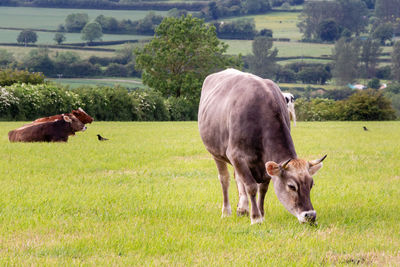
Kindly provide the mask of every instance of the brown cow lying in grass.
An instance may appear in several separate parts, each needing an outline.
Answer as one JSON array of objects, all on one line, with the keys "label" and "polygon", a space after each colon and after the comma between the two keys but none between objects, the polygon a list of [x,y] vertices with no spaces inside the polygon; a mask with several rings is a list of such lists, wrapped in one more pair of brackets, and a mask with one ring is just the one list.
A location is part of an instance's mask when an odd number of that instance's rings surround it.
[{"label": "brown cow lying in grass", "polygon": [[76,117],[78,119],[84,124],[91,123],[93,120],[93,118],[89,115],[81,108],[77,109],[79,110],[72,110],[71,113],[55,115],[47,117],[40,118],[35,120],[33,123],[45,122],[49,121],[60,120],[62,119],[64,115],[68,116],[72,115]]},{"label": "brown cow lying in grass", "polygon": [[10,142],[68,142],[68,135],[74,135],[78,131],[83,131],[87,129],[83,123],[73,115],[68,116],[64,115],[60,120],[31,123],[23,126],[15,130],[13,130],[8,133]]}]

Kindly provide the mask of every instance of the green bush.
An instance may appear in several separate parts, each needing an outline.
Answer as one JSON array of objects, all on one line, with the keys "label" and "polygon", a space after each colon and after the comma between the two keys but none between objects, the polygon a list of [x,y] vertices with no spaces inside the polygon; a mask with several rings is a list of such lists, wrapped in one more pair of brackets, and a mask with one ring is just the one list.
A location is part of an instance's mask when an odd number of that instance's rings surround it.
[{"label": "green bush", "polygon": [[194,104],[186,98],[181,98],[171,97],[167,99],[167,105],[169,112],[171,120],[176,121],[181,121],[196,120],[197,118],[197,112],[198,106]]},{"label": "green bush", "polygon": [[0,70],[0,86],[6,86],[11,85],[15,83],[22,83],[37,84],[41,84],[44,82],[45,76],[41,73],[31,73],[27,71],[23,70],[1,69]]},{"label": "green bush", "polygon": [[169,114],[164,99],[159,92],[151,90],[137,90],[130,93],[131,97],[132,98],[139,103],[139,115],[138,120],[145,121],[164,121],[170,119]]},{"label": "green bush", "polygon": [[72,92],[51,84],[40,84],[36,85],[26,84],[14,84],[4,88],[8,93],[11,99],[10,104],[7,109],[2,111],[1,116],[5,118],[20,120],[32,120],[41,117],[62,113],[80,107],[82,103],[79,96]]},{"label": "green bush", "polygon": [[[329,99],[314,98],[309,101],[303,98],[297,99],[295,103],[296,116],[299,121],[316,121],[335,120],[358,121],[363,121],[392,120],[396,118],[396,114],[391,105],[391,101],[379,91],[370,89],[368,90],[358,91],[345,100],[337,101]],[[400,98],[394,98],[394,105],[400,100]]]}]

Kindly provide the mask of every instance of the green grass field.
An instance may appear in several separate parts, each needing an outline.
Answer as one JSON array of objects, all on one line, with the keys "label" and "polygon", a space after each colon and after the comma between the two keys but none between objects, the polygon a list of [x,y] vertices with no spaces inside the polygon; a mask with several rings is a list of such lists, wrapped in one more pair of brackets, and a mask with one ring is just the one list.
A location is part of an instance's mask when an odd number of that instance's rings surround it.
[{"label": "green grass field", "polygon": [[[56,30],[59,24],[65,24],[65,19],[69,14],[76,13],[87,13],[90,20],[94,20],[98,15],[102,15],[114,17],[120,20],[125,19],[138,20],[143,18],[151,11],[127,10],[106,10],[84,9],[74,9],[52,8],[38,8],[16,7],[0,7],[0,23],[1,27],[33,28]],[[157,14],[162,15],[166,15],[168,11],[153,11]]]},{"label": "green grass field", "polygon": [[[125,265],[134,266],[303,266],[350,265],[397,266],[400,261],[400,212],[400,173],[398,141],[400,137],[400,122],[301,122],[291,130],[299,156],[312,160],[328,153],[324,167],[315,177],[315,186],[312,191],[313,204],[318,213],[318,228],[299,224],[296,218],[289,214],[278,201],[271,186],[266,199],[266,218],[264,224],[251,226],[249,217],[239,218],[235,215],[229,218],[221,218],[222,193],[213,161],[204,148],[199,137],[196,122],[159,122],[149,123],[127,122],[93,122],[86,132],[76,134],[67,144],[47,143],[8,143],[7,132],[22,125],[22,122],[0,122],[0,242],[0,266],[46,266],[50,265],[115,266]],[[232,208],[237,204],[237,190],[232,178],[230,191]],[[99,133],[111,139],[100,143],[95,136]],[[369,128],[368,133],[362,130],[363,124]]]},{"label": "green grass field", "polygon": [[[298,18],[300,12],[272,12],[267,14],[246,16],[239,18],[253,18],[256,26],[257,30],[267,29],[271,29],[273,32],[273,38],[289,38],[292,40],[301,40],[301,34],[296,26],[299,21]],[[240,19],[237,17],[228,20],[235,20]]]},{"label": "green grass field", "polygon": [[84,78],[86,79],[73,78],[49,79],[50,80],[56,83],[69,86],[71,88],[75,88],[85,86],[108,86],[112,87],[117,86],[121,86],[129,89],[138,88],[148,88],[144,85],[143,85],[140,79],[134,78],[120,77],[122,78],[109,77],[111,78],[92,79]]},{"label": "green grass field", "polygon": [[[331,55],[333,46],[332,44],[319,44],[315,43],[293,42],[282,42],[274,41],[273,44],[278,50],[278,57],[303,56],[311,56],[318,57],[322,55]],[[252,52],[252,40],[223,40],[221,41],[229,45],[227,52],[229,54],[237,54],[242,53],[242,55],[251,54]]]}]

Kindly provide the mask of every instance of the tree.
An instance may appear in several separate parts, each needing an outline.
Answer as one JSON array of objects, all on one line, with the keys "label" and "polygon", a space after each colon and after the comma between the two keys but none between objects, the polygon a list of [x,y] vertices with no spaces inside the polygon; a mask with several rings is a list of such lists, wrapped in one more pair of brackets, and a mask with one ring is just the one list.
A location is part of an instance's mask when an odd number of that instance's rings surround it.
[{"label": "tree", "polygon": [[35,49],[31,50],[27,56],[23,61],[22,63],[25,68],[32,72],[43,72],[46,76],[50,76],[54,75],[54,65],[52,60],[50,59],[49,54],[50,53],[48,48],[38,48],[40,49]]},{"label": "tree", "polygon": [[396,22],[397,19],[400,18],[400,0],[376,0],[375,7],[375,15],[379,18],[385,22]]},{"label": "tree", "polygon": [[155,29],[155,35],[151,42],[146,45],[141,49],[135,50],[137,66],[143,71],[142,77],[144,84],[159,91],[165,96],[186,97],[197,103],[200,93],[201,86],[204,79],[208,74],[237,64],[233,59],[223,55],[227,49],[227,45],[219,41],[216,35],[214,26],[206,26],[203,20],[190,16],[178,18],[171,17],[165,18],[159,26]]},{"label": "tree", "polygon": [[13,54],[4,49],[0,49],[0,67],[6,67],[10,64],[15,61]]},{"label": "tree", "polygon": [[244,9],[245,9],[247,14],[252,14],[256,13],[263,12],[270,10],[270,2],[267,0],[247,0],[245,1],[244,2]]},{"label": "tree", "polygon": [[253,55],[249,56],[249,68],[252,73],[258,76],[265,78],[272,78],[278,70],[278,66],[276,62],[276,57],[278,53],[277,48],[272,49],[273,43],[272,38],[262,36],[255,38],[252,44],[252,49]]},{"label": "tree", "polygon": [[323,41],[334,41],[340,38],[340,29],[336,22],[334,20],[330,19],[328,20],[324,20],[319,24],[317,29],[318,35],[319,38]]},{"label": "tree", "polygon": [[68,15],[65,20],[65,27],[68,32],[80,32],[88,22],[89,20],[88,14],[84,13],[74,13]]},{"label": "tree", "polygon": [[349,41],[344,38],[342,38],[337,41],[333,50],[332,57],[334,62],[333,77],[336,78],[338,83],[342,85],[353,82],[358,76],[359,57],[360,51],[360,45],[357,40]]},{"label": "tree", "polygon": [[392,73],[393,79],[399,82],[400,82],[400,41],[397,41],[394,46],[393,48],[392,55]]},{"label": "tree", "polygon": [[27,44],[28,43],[33,43],[37,42],[38,37],[36,32],[35,32],[31,30],[24,30],[22,31],[21,31],[17,38],[17,42],[20,43],[24,43],[25,47]]},{"label": "tree", "polygon": [[309,1],[304,5],[303,10],[300,16],[300,21],[297,25],[305,38],[310,39],[308,38],[319,39],[318,30],[323,20],[334,20],[338,26],[343,29],[347,29],[352,33],[357,35],[362,32],[364,32],[368,23],[368,10],[364,2],[360,0],[338,0],[336,1]]},{"label": "tree", "polygon": [[368,82],[367,87],[372,89],[376,89],[376,90],[380,88],[381,84],[380,86],[380,80],[378,78],[374,78],[372,79]]},{"label": "tree", "polygon": [[59,45],[65,41],[66,39],[65,35],[63,34],[65,33],[57,32],[54,37],[53,40],[57,42],[58,46]]},{"label": "tree", "polygon": [[370,78],[374,76],[375,76],[377,67],[378,65],[378,59],[382,51],[382,49],[378,41],[374,41],[370,39],[368,39],[361,42],[361,47],[360,62],[361,60],[362,73],[365,77]]},{"label": "tree", "polygon": [[100,15],[94,20],[100,24],[104,32],[114,32],[118,30],[118,22],[115,18],[111,17],[105,17],[104,15]]},{"label": "tree", "polygon": [[393,25],[390,23],[383,23],[376,27],[377,28],[373,31],[372,36],[374,39],[378,39],[382,45],[384,45],[386,40],[391,40],[393,36],[394,32]]},{"label": "tree", "polygon": [[93,22],[86,24],[85,27],[84,27],[81,32],[82,36],[81,35],[82,40],[88,41],[90,43],[94,41],[95,40],[101,40],[102,35],[103,37],[102,29],[101,25],[97,22]]}]

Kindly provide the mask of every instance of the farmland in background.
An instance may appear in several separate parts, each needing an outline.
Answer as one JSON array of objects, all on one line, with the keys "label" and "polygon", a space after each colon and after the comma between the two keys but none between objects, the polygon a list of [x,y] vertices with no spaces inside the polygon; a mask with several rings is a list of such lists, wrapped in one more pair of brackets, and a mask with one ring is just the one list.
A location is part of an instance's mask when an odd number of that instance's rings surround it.
[{"label": "farmland in background", "polygon": [[[151,39],[151,36],[139,35],[115,34],[103,34],[102,39],[104,41],[130,40],[138,40]],[[0,29],[0,43],[15,43],[19,33],[20,33],[20,30],[4,30]],[[53,40],[54,38],[55,32],[41,32],[37,31],[38,39],[35,44],[40,45],[54,45],[57,43]],[[66,40],[65,43],[81,43],[83,42],[81,38],[82,34],[80,33],[65,33]]]},{"label": "farmland in background", "polygon": [[[266,215],[264,224],[251,226],[249,217],[238,218],[235,213],[229,218],[221,219],[222,192],[214,161],[201,143],[196,122],[162,122],[148,123],[126,122],[94,122],[82,133],[78,133],[66,143],[8,143],[7,132],[21,126],[23,122],[0,122],[0,129],[0,235],[0,265],[115,265],[148,266],[152,265],[183,266],[196,265],[216,266],[351,265],[396,266],[400,261],[400,216],[399,209],[400,181],[399,151],[395,145],[400,137],[400,122],[299,122],[292,132],[298,155],[309,160],[328,154],[323,167],[314,178],[315,184],[310,195],[318,216],[318,227],[301,224],[278,201],[271,184],[266,199]],[[234,208],[238,200],[235,183],[231,175],[231,204]],[[96,133],[111,139],[106,142],[99,142]],[[362,129],[364,125],[369,128],[367,132]]]},{"label": "farmland in background", "polygon": [[67,85],[71,88],[74,88],[86,86],[110,86],[108,87],[120,86],[124,87],[128,89],[141,88],[147,88],[142,83],[140,79],[127,78],[127,77],[118,78],[113,77],[113,78],[90,79],[63,79],[65,78],[57,79],[49,79],[49,80],[62,85]]},{"label": "farmland in background", "polygon": [[[51,8],[38,8],[16,7],[0,7],[0,26],[3,27],[29,28],[38,29],[43,29],[56,30],[59,24],[65,24],[65,19],[69,14],[76,13],[87,13],[90,20],[93,20],[99,15],[115,17],[119,20],[125,19],[136,20],[144,18],[150,11],[146,10],[141,11],[135,10],[106,10],[84,9],[73,9]],[[167,11],[153,11],[157,14],[166,16]]]}]

